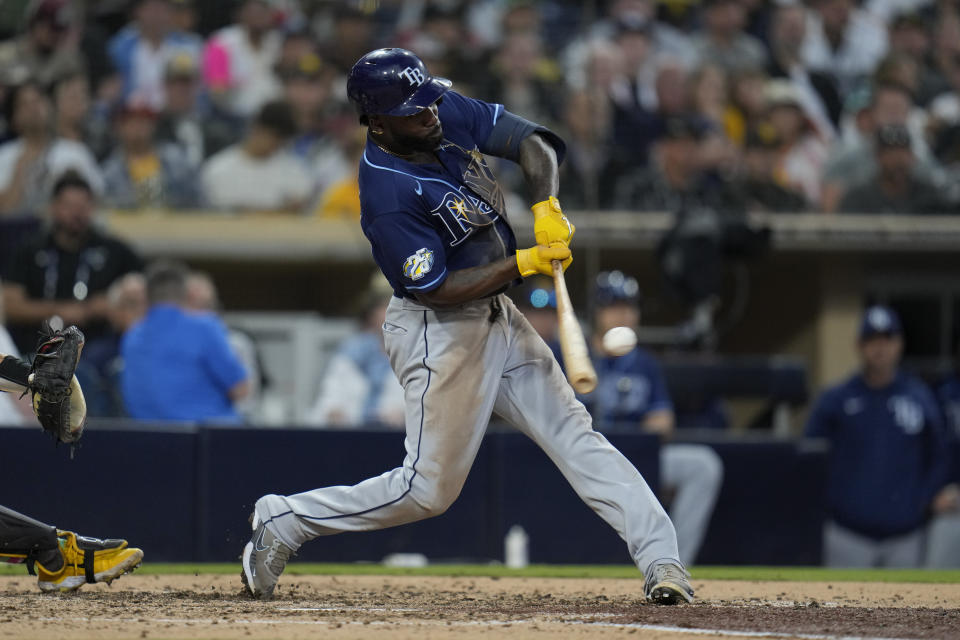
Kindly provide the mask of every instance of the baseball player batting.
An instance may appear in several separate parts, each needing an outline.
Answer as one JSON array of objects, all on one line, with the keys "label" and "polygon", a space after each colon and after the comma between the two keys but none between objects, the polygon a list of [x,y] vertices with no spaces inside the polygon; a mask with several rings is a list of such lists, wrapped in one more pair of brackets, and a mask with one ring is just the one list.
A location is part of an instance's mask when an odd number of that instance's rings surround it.
[{"label": "baseball player batting", "polygon": [[[394,290],[383,327],[386,351],[406,397],[406,456],[401,466],[353,486],[327,487],[289,496],[265,495],[257,501],[251,519],[253,534],[242,555],[243,584],[255,598],[270,598],[290,556],[309,539],[343,532],[376,530],[440,515],[457,499],[493,413],[528,435],[548,454],[583,500],[619,533],[645,579],[645,597],[661,605],[693,600],[693,592],[678,554],[676,534],[671,521],[636,468],[592,427],[590,415],[576,399],[552,353],[503,291],[537,272],[551,276],[553,259],[568,266],[572,258],[568,246],[574,231],[557,202],[558,166],[566,146],[552,131],[508,112],[500,105],[469,99],[451,90],[451,81],[431,76],[417,55],[402,49],[380,49],[364,55],[348,76],[347,93],[369,133],[359,172],[362,224],[376,262]],[[537,204],[533,205],[537,246],[519,250],[504,213],[503,194],[483,155],[502,157],[518,163]]]}]

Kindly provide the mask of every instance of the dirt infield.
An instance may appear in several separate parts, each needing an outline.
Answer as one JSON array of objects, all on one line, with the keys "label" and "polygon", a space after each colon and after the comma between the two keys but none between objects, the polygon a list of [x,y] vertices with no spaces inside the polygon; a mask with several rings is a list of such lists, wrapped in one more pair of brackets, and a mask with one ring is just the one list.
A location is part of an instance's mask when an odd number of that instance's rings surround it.
[{"label": "dirt infield", "polygon": [[116,640],[121,638],[230,639],[373,638],[391,640],[500,638],[515,639],[640,637],[653,640],[683,640],[704,637],[839,637],[960,639],[960,584],[820,583],[715,581],[693,581],[699,597],[697,604],[664,608],[646,604],[641,597],[642,581],[615,579],[395,577],[375,576],[283,576],[274,602],[255,602],[241,595],[237,575],[166,576],[137,574],[117,580],[113,585],[88,585],[75,594],[41,595],[30,577],[0,577],[0,639]]}]

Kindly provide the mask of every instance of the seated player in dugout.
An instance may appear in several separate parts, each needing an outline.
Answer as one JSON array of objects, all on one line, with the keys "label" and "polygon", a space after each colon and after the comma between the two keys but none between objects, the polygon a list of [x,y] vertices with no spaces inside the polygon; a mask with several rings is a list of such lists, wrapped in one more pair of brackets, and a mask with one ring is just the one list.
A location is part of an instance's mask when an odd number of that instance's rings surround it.
[{"label": "seated player in dugout", "polygon": [[[362,228],[378,265],[394,290],[383,325],[384,347],[405,394],[406,458],[401,466],[355,485],[321,488],[294,495],[265,495],[256,502],[251,518],[252,536],[242,554],[243,585],[256,598],[270,598],[291,555],[305,542],[331,534],[382,529],[442,514],[458,497],[493,414],[517,427],[548,454],[583,500],[625,540],[630,557],[644,576],[643,596],[658,605],[693,601],[693,591],[679,554],[674,526],[638,470],[593,427],[588,413],[576,398],[552,352],[504,292],[525,277],[553,273],[555,261],[566,268],[572,260],[569,244],[575,231],[554,195],[559,189],[558,166],[566,150],[563,141],[550,130],[509,113],[504,106],[471,99],[451,90],[451,82],[431,75],[417,55],[402,49],[380,49],[364,55],[349,72],[347,94],[369,132],[359,171]],[[505,214],[503,193],[484,156],[499,156],[520,164],[531,198],[536,246],[520,250]]]},{"label": "seated player in dugout", "polygon": [[[43,523],[6,507],[0,506],[0,562],[25,563],[29,572],[38,576],[38,586],[44,592],[67,592],[77,590],[86,583],[110,582],[140,565],[143,557],[142,550],[128,546],[127,541],[122,539],[97,539],[84,536]],[[18,394],[31,393],[36,411],[39,395],[31,381],[31,364],[0,352],[0,391]],[[82,392],[76,379],[72,376],[68,398],[69,408],[59,413],[67,423],[62,426],[67,438],[78,439],[82,433],[86,417],[86,408]]]}]

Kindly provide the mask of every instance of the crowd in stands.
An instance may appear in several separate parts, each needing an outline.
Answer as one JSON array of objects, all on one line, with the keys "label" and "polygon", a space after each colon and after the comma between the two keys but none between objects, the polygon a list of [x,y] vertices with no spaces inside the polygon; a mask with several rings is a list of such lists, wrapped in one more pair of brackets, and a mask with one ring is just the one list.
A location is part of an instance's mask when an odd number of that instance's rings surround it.
[{"label": "crowd in stands", "polygon": [[[377,2],[306,0],[234,0],[209,4],[188,0],[139,0],[106,3],[59,0],[19,0],[23,11],[7,10],[6,39],[0,42],[0,218],[39,215],[53,182],[69,167],[83,174],[107,207],[123,209],[271,210],[326,217],[356,217],[359,213],[355,175],[365,133],[345,99],[345,74],[360,55],[379,46],[405,46],[421,56],[433,73],[453,79],[457,91],[493,102],[558,131],[569,143],[560,196],[567,209],[672,210],[689,204],[764,211],[951,213],[960,205],[960,7],[952,0],[719,0],[674,3],[651,0],[564,1],[480,0],[384,0]],[[501,178],[508,189],[520,189],[520,178],[502,166]]]}]

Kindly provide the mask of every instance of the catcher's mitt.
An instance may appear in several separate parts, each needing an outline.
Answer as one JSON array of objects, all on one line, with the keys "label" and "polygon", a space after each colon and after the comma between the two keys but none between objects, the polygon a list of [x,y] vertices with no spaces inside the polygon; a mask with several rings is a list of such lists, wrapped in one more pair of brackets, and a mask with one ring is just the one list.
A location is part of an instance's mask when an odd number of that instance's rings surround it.
[{"label": "catcher's mitt", "polygon": [[85,340],[82,332],[75,325],[56,332],[45,324],[28,379],[28,385],[34,411],[44,430],[50,432],[58,442],[72,443],[78,441],[82,433],[86,418],[86,407],[82,392],[74,375]]}]

